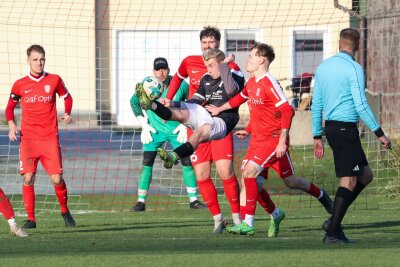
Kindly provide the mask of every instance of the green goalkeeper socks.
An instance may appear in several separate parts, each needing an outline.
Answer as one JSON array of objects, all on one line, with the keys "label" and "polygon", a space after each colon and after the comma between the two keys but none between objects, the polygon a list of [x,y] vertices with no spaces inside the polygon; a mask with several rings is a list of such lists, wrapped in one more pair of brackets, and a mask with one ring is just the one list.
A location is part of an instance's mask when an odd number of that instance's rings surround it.
[{"label": "green goalkeeper socks", "polygon": [[197,200],[197,184],[194,171],[192,166],[182,166],[183,180],[185,185],[187,189],[188,196],[190,200],[190,202]]},{"label": "green goalkeeper socks", "polygon": [[147,166],[143,166],[139,176],[138,183],[138,200],[145,202],[147,194],[147,192],[149,189],[152,178],[152,173],[153,167]]}]

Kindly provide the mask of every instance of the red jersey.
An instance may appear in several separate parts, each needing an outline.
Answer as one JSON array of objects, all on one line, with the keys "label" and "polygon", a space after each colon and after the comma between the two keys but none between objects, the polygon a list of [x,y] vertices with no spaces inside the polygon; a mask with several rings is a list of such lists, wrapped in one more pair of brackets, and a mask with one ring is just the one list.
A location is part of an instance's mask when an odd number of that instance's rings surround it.
[{"label": "red jersey", "polygon": [[249,79],[241,93],[232,98],[229,102],[233,107],[239,105],[247,100],[249,104],[252,139],[256,140],[265,139],[265,137],[279,137],[282,128],[286,128],[289,129],[294,112],[282,90],[282,89],[278,82],[272,77],[270,73],[267,73],[256,80],[255,77]]},{"label": "red jersey", "polygon": [[[188,99],[191,99],[196,92],[200,84],[201,78],[207,73],[207,69],[205,65],[204,66],[204,61],[201,55],[193,55],[185,58],[181,63],[176,74],[174,76],[169,86],[168,92],[166,96],[167,99],[173,99],[182,81],[183,80],[189,77],[189,92]],[[234,61],[229,63],[228,67],[239,75],[243,77],[243,75],[240,70],[240,69]]]},{"label": "red jersey", "polygon": [[69,94],[61,78],[57,75],[47,73],[43,72],[42,77],[36,78],[29,74],[25,77],[16,81],[12,88],[10,98],[16,102],[20,101],[22,109],[21,136],[32,139],[41,139],[45,137],[52,137],[58,135],[58,127],[56,105],[56,94],[63,98],[67,97]]}]

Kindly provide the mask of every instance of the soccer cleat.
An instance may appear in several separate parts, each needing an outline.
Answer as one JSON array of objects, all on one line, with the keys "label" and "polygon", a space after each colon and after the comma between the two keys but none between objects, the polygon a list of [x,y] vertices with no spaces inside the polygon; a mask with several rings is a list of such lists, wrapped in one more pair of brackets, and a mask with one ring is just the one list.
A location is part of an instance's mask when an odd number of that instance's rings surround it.
[{"label": "soccer cleat", "polygon": [[138,212],[145,211],[145,203],[143,202],[138,201],[130,210],[132,212]]},{"label": "soccer cleat", "polygon": [[319,201],[324,207],[329,214],[333,214],[333,202],[332,200],[326,191],[322,189],[323,195],[320,199],[318,199]]},{"label": "soccer cleat", "polygon": [[37,228],[36,227],[36,222],[31,220],[25,220],[24,222],[24,226],[23,224],[22,228],[27,229]]},{"label": "soccer cleat", "polygon": [[158,148],[157,151],[157,153],[164,162],[163,166],[168,169],[170,169],[174,166],[173,165],[179,164],[178,163],[179,158],[175,152],[168,152],[162,148]]},{"label": "soccer cleat", "polygon": [[275,237],[278,235],[279,231],[279,226],[281,222],[285,217],[286,216],[284,211],[279,209],[279,217],[276,219],[271,218],[268,231],[268,237]]},{"label": "soccer cleat", "polygon": [[333,235],[330,236],[326,233],[323,239],[323,243],[326,244],[350,244],[355,242],[351,240],[346,237],[343,231],[340,230]]},{"label": "soccer cleat", "polygon": [[200,200],[196,200],[191,202],[190,201],[189,208],[192,209],[202,209],[207,208],[207,206],[199,201]]},{"label": "soccer cleat", "polygon": [[73,228],[77,225],[76,224],[72,216],[68,210],[66,213],[62,214],[63,220],[64,218],[65,226],[68,228]]},{"label": "soccer cleat", "polygon": [[253,227],[251,227],[244,222],[241,223],[241,224],[226,228],[227,232],[235,234],[238,234],[248,236],[253,236],[255,233],[255,231]]},{"label": "soccer cleat", "polygon": [[18,237],[27,237],[28,235],[25,231],[18,226],[15,225],[15,226],[10,227],[11,234]]},{"label": "soccer cleat", "polygon": [[[322,225],[322,228],[326,233],[330,227],[331,222],[331,218],[328,218]],[[340,228],[342,231],[344,228],[344,227],[341,223]]]},{"label": "soccer cleat", "polygon": [[152,100],[148,97],[143,88],[143,87],[142,83],[137,83],[136,86],[135,92],[137,97],[139,101],[139,103],[142,109],[146,110],[150,109],[150,108],[152,104]]},{"label": "soccer cleat", "polygon": [[215,221],[213,233],[216,234],[222,234],[223,231],[226,227],[227,223],[225,219],[222,219],[222,221],[216,222]]}]

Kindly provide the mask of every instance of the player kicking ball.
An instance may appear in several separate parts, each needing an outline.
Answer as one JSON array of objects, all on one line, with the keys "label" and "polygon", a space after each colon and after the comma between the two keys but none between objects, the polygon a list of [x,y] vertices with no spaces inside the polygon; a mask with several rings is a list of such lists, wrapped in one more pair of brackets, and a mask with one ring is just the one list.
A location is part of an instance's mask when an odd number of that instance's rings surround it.
[{"label": "player kicking ball", "polygon": [[294,175],[294,169],[288,152],[289,144],[289,131],[294,113],[293,109],[289,104],[280,86],[269,72],[269,65],[275,59],[275,54],[273,48],[267,44],[259,43],[255,43],[251,49],[247,59],[246,68],[252,75],[241,93],[237,95],[221,106],[208,106],[207,109],[213,115],[217,115],[225,110],[238,107],[247,101],[250,109],[250,120],[252,123],[252,134],[247,152],[242,164],[242,175],[244,180],[246,200],[246,214],[242,224],[227,228],[227,231],[231,233],[251,236],[255,234],[254,225],[254,218],[258,194],[257,177],[270,168],[273,168],[278,174],[283,179]]},{"label": "player kicking ball", "polygon": [[217,106],[226,102],[235,95],[240,92],[244,85],[244,78],[236,74],[230,70],[227,63],[233,59],[229,57],[225,59],[223,51],[216,49],[209,49],[203,52],[204,65],[205,63],[208,73],[201,79],[199,88],[192,98],[185,102],[169,102],[169,108],[156,101],[152,101],[144,91],[142,85],[139,83],[136,88],[136,93],[142,108],[146,110],[151,109],[164,120],[174,120],[182,123],[194,131],[188,141],[171,152],[168,152],[161,148],[157,150],[160,157],[164,162],[164,167],[169,169],[181,159],[191,155],[200,143],[223,138],[234,129],[239,120],[238,108],[225,111],[214,117],[202,106],[211,104]]},{"label": "player kicking ball", "polygon": [[[244,84],[244,79],[241,73],[233,71],[228,67],[228,62],[232,60],[232,56],[225,59],[224,53],[217,49],[210,49],[203,52],[203,60],[208,72],[200,81],[198,88],[192,99],[186,102],[169,102],[170,109],[160,103],[151,101],[144,91],[141,84],[138,84],[136,92],[141,103],[142,108],[152,110],[164,120],[177,120],[189,127],[193,132],[188,142],[178,147],[172,152],[168,152],[163,149],[159,148],[158,153],[163,161],[166,168],[170,168],[181,159],[193,154],[192,159],[196,157],[193,153],[200,143],[215,140],[221,140],[230,133],[237,123],[239,119],[238,109],[233,109],[223,113],[216,117],[211,117],[202,105],[210,104],[211,103],[217,105],[222,102],[227,101],[241,90]],[[210,178],[198,180],[199,189],[214,220],[214,234],[221,234],[226,225],[226,221],[220,209],[218,201],[217,192]],[[232,212],[232,217],[234,224],[241,224],[241,219],[239,213],[239,197],[236,177],[230,177],[229,183],[221,178],[223,182],[225,194],[230,204]],[[203,166],[211,163],[206,162],[197,166]],[[196,178],[199,175],[203,174],[196,172]],[[161,98],[162,103],[167,102]]]}]

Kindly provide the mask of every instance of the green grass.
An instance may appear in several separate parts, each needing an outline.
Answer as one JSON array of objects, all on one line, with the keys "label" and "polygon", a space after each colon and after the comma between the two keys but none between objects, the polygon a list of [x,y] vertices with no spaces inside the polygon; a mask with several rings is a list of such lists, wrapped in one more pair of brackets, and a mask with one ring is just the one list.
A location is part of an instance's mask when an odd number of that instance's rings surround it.
[{"label": "green grass", "polygon": [[[147,211],[143,213],[117,212],[100,212],[74,215],[78,226],[74,229],[65,229],[60,214],[52,212],[41,212],[37,218],[38,228],[29,230],[30,236],[24,240],[11,236],[5,221],[0,225],[0,235],[1,243],[0,250],[1,266],[176,266],[342,266],[397,266],[400,258],[400,209],[387,210],[381,209],[366,210],[350,209],[344,221],[346,234],[357,242],[356,244],[327,246],[322,244],[323,232],[320,227],[327,215],[321,207],[302,209],[293,208],[286,210],[287,218],[282,222],[280,234],[277,238],[267,238],[267,216],[258,208],[256,227],[256,235],[251,238],[232,235],[225,232],[217,237],[212,234],[213,223],[208,210],[173,209],[160,211]],[[229,207],[224,205],[222,209],[228,212]],[[19,223],[24,218],[18,217]]]}]

